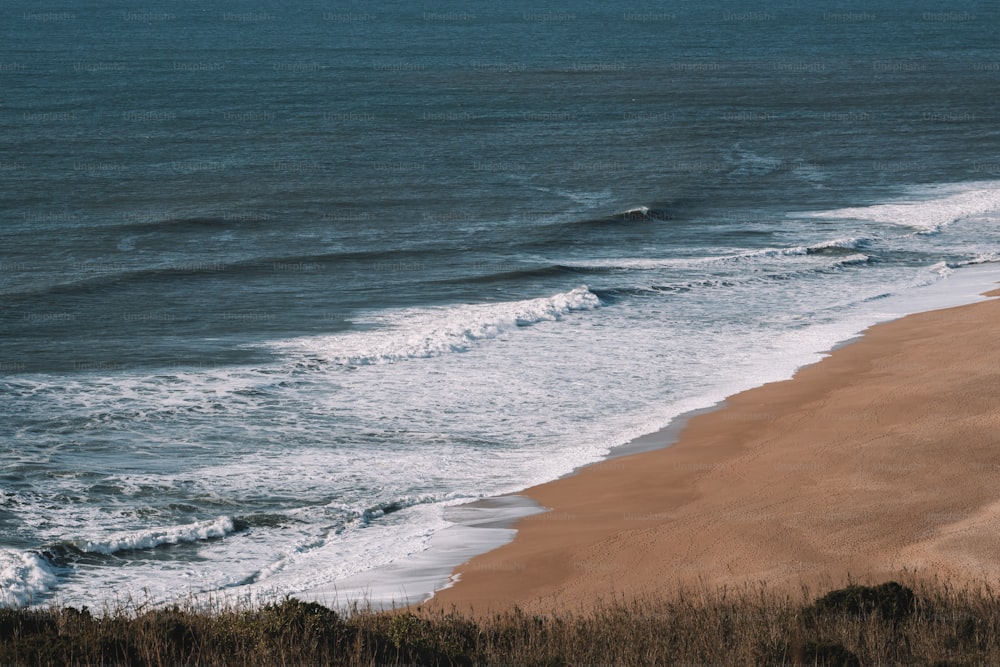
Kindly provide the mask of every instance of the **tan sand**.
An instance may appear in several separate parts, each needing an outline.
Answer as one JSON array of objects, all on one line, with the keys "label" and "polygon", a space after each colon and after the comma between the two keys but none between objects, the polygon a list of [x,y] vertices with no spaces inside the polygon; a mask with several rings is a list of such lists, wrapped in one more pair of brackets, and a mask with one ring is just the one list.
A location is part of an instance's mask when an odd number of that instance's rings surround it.
[{"label": "tan sand", "polygon": [[792,380],[769,384],[731,397],[722,409],[692,417],[674,446],[592,465],[569,477],[529,489],[524,493],[552,511],[520,520],[513,542],[458,567],[459,583],[435,595],[429,606],[499,612],[515,604],[528,611],[586,608],[598,600],[675,591],[678,586],[766,584],[771,588],[799,592],[803,583],[814,590],[852,580],[874,584],[913,570],[917,576],[976,582],[1000,576],[1000,301],[985,302],[913,315],[869,329],[861,340],[838,349],[821,362],[801,369]]}]

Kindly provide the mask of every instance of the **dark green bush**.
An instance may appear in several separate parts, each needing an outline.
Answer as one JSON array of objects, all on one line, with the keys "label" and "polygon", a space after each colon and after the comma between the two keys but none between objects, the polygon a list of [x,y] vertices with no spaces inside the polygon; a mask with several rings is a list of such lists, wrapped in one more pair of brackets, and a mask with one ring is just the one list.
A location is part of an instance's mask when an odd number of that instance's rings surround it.
[{"label": "dark green bush", "polygon": [[814,617],[821,617],[833,614],[843,614],[855,616],[867,616],[873,613],[878,613],[881,619],[889,621],[901,621],[914,613],[916,600],[912,590],[895,582],[888,582],[875,586],[852,585],[842,589],[831,591],[815,601],[809,611]]}]

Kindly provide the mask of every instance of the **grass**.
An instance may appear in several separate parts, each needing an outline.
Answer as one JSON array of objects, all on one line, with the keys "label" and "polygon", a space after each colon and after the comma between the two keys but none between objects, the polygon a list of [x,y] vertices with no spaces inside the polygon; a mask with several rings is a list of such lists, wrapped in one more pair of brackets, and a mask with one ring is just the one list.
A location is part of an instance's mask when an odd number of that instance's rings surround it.
[{"label": "grass", "polygon": [[0,610],[0,665],[334,665],[380,667],[394,665],[488,665],[554,667],[564,665],[909,665],[946,666],[1000,664],[1000,599],[989,587],[957,589],[941,583],[915,584],[912,589],[891,581],[876,587],[850,586],[813,599],[805,594],[798,600],[769,594],[765,588],[678,593],[668,598],[611,601],[584,612],[533,615],[518,611],[474,618],[456,613],[402,611],[382,613],[357,608],[346,614],[292,598],[256,608],[222,605],[208,611],[182,605],[150,610],[118,610],[96,615],[71,608]]}]

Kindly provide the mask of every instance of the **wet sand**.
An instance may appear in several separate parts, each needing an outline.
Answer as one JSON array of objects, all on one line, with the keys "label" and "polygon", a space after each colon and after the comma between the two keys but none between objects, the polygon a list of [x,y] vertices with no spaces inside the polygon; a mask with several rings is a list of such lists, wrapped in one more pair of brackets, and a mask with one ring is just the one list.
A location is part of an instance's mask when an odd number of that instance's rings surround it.
[{"label": "wet sand", "polygon": [[428,606],[488,612],[517,606],[530,611],[580,609],[613,597],[670,593],[678,588],[766,583],[770,589],[797,591],[805,584],[814,589],[855,581],[876,582],[903,575],[973,582],[1000,576],[1000,346],[1000,301],[992,301],[917,314],[870,328],[860,340],[837,349],[819,363],[803,368],[792,378],[731,396],[720,409],[690,417],[674,446],[612,459],[580,470],[577,474],[526,490],[523,494],[551,510],[519,520],[514,541],[459,566],[456,585],[438,592]]}]

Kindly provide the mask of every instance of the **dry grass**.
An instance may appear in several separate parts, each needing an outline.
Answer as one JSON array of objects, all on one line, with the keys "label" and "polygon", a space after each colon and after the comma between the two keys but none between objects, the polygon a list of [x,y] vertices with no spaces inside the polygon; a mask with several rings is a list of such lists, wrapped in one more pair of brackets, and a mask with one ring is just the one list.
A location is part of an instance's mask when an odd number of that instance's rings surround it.
[{"label": "dry grass", "polygon": [[351,666],[430,665],[821,665],[961,665],[1000,664],[1000,599],[989,587],[959,589],[936,583],[914,585],[913,590],[892,583],[876,587],[849,587],[815,599],[804,592],[799,600],[769,594],[764,588],[679,593],[669,598],[606,602],[592,611],[539,616],[516,611],[475,620],[458,614],[380,613],[359,609],[342,615],[320,605],[289,599],[280,604],[251,608],[219,605],[208,612],[183,605],[153,610],[125,609],[97,615],[69,608],[42,610],[0,610],[0,665],[304,665],[325,664]]}]

